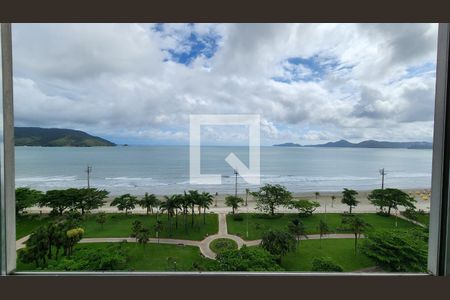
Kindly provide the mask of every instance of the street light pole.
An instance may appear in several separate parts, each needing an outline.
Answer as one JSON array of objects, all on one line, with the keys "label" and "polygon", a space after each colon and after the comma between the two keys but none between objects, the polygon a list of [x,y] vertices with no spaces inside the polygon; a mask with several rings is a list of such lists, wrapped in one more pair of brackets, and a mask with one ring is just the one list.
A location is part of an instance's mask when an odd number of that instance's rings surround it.
[{"label": "street light pole", "polygon": [[237,197],[237,178],[238,174],[239,174],[237,170],[235,168],[234,172],[235,176],[235,197]]},{"label": "street light pole", "polygon": [[92,170],[92,167],[88,165],[86,170],[87,174],[87,186],[89,190],[90,188],[90,174]]},{"label": "street light pole", "polygon": [[379,170],[380,175],[382,176],[382,180],[381,189],[384,190],[384,176],[388,173],[386,173],[384,168],[383,168]]}]

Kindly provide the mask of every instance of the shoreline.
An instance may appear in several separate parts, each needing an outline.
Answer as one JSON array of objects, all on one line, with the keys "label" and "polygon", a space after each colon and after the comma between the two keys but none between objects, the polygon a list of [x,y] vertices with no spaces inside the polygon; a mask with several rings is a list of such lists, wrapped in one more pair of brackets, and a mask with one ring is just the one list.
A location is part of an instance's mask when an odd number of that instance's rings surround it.
[{"label": "shoreline", "polygon": [[[316,199],[315,192],[293,193],[293,199],[306,199],[319,202],[321,206],[316,209],[315,213],[340,213],[348,211],[348,206],[341,203],[341,191],[337,192],[331,192],[327,191],[323,192],[319,191],[320,195]],[[402,189],[416,199],[416,208],[426,211],[430,211],[430,201],[431,189]],[[356,213],[373,213],[377,211],[377,207],[370,203],[367,197],[371,190],[360,190],[356,198],[360,203],[352,210]],[[225,204],[225,198],[228,194],[219,195],[214,197],[213,203],[208,211],[214,213],[224,213],[232,211]],[[104,206],[91,212],[97,212],[116,213],[120,211],[115,207],[111,207],[110,204],[117,195],[109,195]],[[250,194],[247,200],[248,206],[242,206],[236,211],[243,213],[252,213],[257,212],[255,199]],[[31,207],[25,211],[31,214],[48,213],[51,209],[44,207]],[[136,208],[130,212],[134,214],[141,214],[147,211],[139,206],[136,206]],[[297,210],[280,207],[276,212],[283,213],[295,212]],[[242,197],[245,203],[245,194],[238,193],[238,196]],[[156,195],[158,199],[162,200],[164,195]],[[332,195],[337,196],[334,201],[330,200]],[[405,210],[400,206],[399,211]],[[143,196],[132,195],[139,198]]]}]

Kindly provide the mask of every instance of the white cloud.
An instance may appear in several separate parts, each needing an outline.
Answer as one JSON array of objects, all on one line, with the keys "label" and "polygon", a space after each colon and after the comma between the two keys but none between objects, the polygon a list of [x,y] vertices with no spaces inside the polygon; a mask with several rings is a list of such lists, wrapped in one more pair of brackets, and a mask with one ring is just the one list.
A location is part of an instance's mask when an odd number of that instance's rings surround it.
[{"label": "white cloud", "polygon": [[[420,70],[421,65],[435,65],[437,25],[433,24],[178,24],[167,24],[158,27],[153,24],[18,24],[13,26],[16,125],[66,127],[80,129],[121,139],[127,137],[143,143],[150,141],[186,143],[188,134],[188,116],[192,113],[259,113],[262,118],[262,137],[266,144],[290,141],[305,143],[336,139],[431,140],[434,90],[434,72]],[[210,136],[227,144],[244,137],[240,132],[213,131]],[[177,57],[190,54],[188,65],[177,62]],[[286,61],[297,56],[308,63],[292,64]],[[273,77],[285,78],[287,82],[276,82]]]}]

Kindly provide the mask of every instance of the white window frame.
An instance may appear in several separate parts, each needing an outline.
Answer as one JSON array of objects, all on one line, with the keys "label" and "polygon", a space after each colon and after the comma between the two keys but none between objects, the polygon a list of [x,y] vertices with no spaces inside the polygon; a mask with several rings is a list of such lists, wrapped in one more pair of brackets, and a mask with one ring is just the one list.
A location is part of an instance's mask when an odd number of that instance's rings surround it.
[{"label": "white window frame", "polygon": [[[450,193],[449,189],[450,175],[449,161],[450,155],[450,87],[448,74],[449,66],[449,45],[450,29],[448,23],[439,24],[436,81],[435,111],[433,149],[430,219],[430,232],[428,256],[428,270],[431,275],[450,276]],[[14,156],[14,132],[13,89],[12,54],[11,23],[1,23],[1,63],[2,71],[0,79],[2,83],[2,103],[0,115],[0,143],[0,275],[21,274],[45,275],[52,274],[63,274],[67,275],[82,274],[100,274],[96,272],[15,272],[16,266],[15,187]],[[331,273],[243,273],[247,275],[295,275],[327,275]],[[169,273],[155,272],[110,272],[106,274],[153,275],[166,275]],[[226,275],[233,275],[237,273],[208,272],[200,274],[211,275],[215,274]],[[333,273],[333,275],[351,275],[358,276],[365,275],[365,273]],[[412,275],[405,273],[379,273],[378,275]],[[175,273],[179,275],[198,275],[201,273]],[[373,273],[369,275],[377,275]]]}]

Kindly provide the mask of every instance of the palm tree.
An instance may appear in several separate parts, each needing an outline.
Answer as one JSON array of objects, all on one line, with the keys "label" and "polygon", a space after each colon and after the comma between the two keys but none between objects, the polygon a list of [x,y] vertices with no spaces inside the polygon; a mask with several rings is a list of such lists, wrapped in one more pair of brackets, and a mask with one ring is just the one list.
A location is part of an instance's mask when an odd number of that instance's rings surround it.
[{"label": "palm tree", "polygon": [[199,208],[203,208],[203,224],[206,224],[206,209],[209,209],[210,206],[213,202],[214,196],[207,192],[203,192],[200,196],[199,201]]},{"label": "palm tree", "polygon": [[354,234],[355,238],[355,256],[357,253],[357,245],[358,237],[364,232],[366,228],[371,226],[367,223],[361,218],[358,216],[354,215],[352,216],[347,216],[343,217],[342,222],[342,224],[347,225],[348,229]]},{"label": "palm tree", "polygon": [[175,210],[178,206],[176,198],[178,196],[174,195],[171,195],[173,196],[164,196],[165,201],[162,202],[160,206],[161,211],[163,212],[167,212],[169,227],[169,231],[171,236],[172,229],[171,218],[173,217]]},{"label": "palm tree", "polygon": [[188,194],[188,200],[191,207],[191,226],[193,229],[194,225],[195,208],[196,207],[194,206],[199,204],[199,199],[201,198],[199,192],[196,190],[189,190],[187,196]]},{"label": "palm tree", "polygon": [[239,206],[241,204],[244,202],[242,198],[234,196],[235,195],[231,196],[232,195],[225,197],[225,202],[227,206],[232,207],[232,213],[234,216],[235,212],[235,211]]},{"label": "palm tree", "polygon": [[184,193],[180,199],[180,204],[183,212],[184,220],[185,230],[186,232],[188,228],[187,223],[188,210],[190,205],[190,199],[189,195],[185,192]]},{"label": "palm tree", "polygon": [[331,197],[332,203],[331,207],[333,207],[335,199],[336,199],[336,196],[332,195]]},{"label": "palm tree", "polygon": [[146,208],[146,214],[148,215],[150,211],[153,215],[153,208],[159,206],[160,202],[154,194],[151,194],[145,193],[144,197],[140,200],[139,199],[139,204],[142,208]]},{"label": "palm tree", "polygon": [[320,240],[320,248],[322,248],[322,236],[326,235],[329,231],[329,229],[328,225],[325,221],[321,220],[319,222],[318,230],[319,228]]},{"label": "palm tree", "polygon": [[316,200],[317,202],[317,200],[320,195],[320,193],[319,192],[315,192],[315,196]]}]

